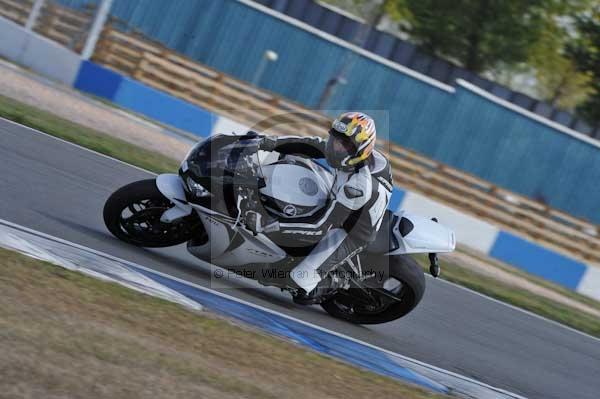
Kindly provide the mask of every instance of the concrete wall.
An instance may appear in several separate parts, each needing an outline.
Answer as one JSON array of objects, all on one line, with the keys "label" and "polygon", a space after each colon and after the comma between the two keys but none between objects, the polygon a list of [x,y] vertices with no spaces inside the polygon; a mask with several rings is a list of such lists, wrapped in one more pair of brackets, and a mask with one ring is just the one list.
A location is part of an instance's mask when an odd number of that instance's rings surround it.
[{"label": "concrete wall", "polygon": [[79,55],[60,45],[35,33],[27,31],[21,26],[5,18],[0,17],[0,55],[14,62],[27,67],[40,74],[49,78],[63,83],[68,85],[72,85],[77,75],[81,61],[81,59]]},{"label": "concrete wall", "polygon": [[5,18],[0,17],[0,55],[10,60],[16,61],[20,58],[26,43],[28,35],[24,33],[24,29],[20,26]]}]

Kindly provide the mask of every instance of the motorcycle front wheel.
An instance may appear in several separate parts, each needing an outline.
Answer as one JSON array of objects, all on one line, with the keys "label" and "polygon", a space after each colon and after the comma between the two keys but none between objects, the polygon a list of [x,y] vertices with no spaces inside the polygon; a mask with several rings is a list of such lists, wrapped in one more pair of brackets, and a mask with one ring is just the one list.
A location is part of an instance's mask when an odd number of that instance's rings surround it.
[{"label": "motorcycle front wheel", "polygon": [[320,305],[332,316],[357,324],[379,324],[389,322],[403,317],[415,308],[423,297],[425,290],[425,276],[420,266],[412,257],[405,255],[387,257],[368,254],[363,259],[363,270],[372,267],[379,275],[365,281],[361,287],[338,291],[335,295]]},{"label": "motorcycle front wheel", "polygon": [[180,244],[189,240],[203,228],[201,222],[195,213],[172,223],[164,223],[160,221],[161,214],[173,206],[169,200],[161,194],[156,185],[155,179],[148,179],[135,182],[127,185],[114,192],[105,203],[103,214],[105,225],[114,236],[123,241],[140,247],[167,247]]}]

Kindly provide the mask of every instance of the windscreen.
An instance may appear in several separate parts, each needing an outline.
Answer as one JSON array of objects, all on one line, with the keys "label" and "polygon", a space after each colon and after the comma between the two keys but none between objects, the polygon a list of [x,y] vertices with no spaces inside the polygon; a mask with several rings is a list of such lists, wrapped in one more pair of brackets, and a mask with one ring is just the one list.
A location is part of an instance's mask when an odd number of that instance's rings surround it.
[{"label": "windscreen", "polygon": [[198,144],[191,150],[182,164],[182,171],[186,172],[195,180],[203,178],[222,178],[226,176],[233,177],[243,171],[247,171],[257,166],[257,159],[253,155],[257,153],[258,139],[254,136],[241,136],[215,135]]}]

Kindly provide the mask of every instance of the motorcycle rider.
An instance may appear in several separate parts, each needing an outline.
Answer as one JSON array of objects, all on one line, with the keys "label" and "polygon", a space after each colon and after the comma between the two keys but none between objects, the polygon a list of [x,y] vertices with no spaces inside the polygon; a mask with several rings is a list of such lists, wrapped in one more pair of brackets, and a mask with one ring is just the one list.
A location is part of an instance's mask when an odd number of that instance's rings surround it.
[{"label": "motorcycle rider", "polygon": [[[319,137],[267,136],[262,138],[259,148],[266,151],[276,151],[282,154],[294,154],[301,153],[312,158],[325,158],[333,170],[332,200],[323,217],[313,223],[285,223],[286,232],[292,232],[296,229],[305,234],[308,230],[323,237],[306,257],[292,269],[290,278],[298,285],[298,291],[294,298],[296,302],[304,304],[313,304],[322,302],[325,293],[336,287],[336,281],[329,272],[361,252],[375,237],[381,225],[392,191],[392,176],[389,161],[379,152],[375,150],[376,131],[374,119],[362,112],[346,112],[333,121],[327,141]],[[303,147],[301,152],[299,146]]]}]

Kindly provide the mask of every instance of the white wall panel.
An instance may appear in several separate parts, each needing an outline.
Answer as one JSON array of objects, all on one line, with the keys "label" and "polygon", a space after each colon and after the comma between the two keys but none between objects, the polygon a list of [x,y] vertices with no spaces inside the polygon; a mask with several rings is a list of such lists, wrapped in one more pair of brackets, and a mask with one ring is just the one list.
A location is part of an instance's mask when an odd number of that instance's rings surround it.
[{"label": "white wall panel", "polygon": [[29,68],[34,71],[46,77],[68,85],[73,85],[81,63],[81,59],[79,55],[57,43],[35,33],[26,31],[24,27],[18,25],[7,19],[0,17],[0,55],[12,61]]}]

